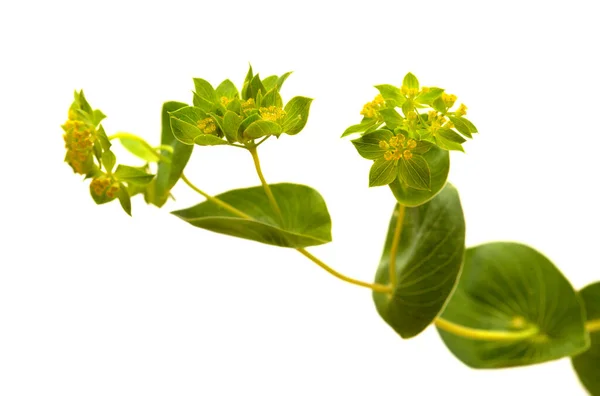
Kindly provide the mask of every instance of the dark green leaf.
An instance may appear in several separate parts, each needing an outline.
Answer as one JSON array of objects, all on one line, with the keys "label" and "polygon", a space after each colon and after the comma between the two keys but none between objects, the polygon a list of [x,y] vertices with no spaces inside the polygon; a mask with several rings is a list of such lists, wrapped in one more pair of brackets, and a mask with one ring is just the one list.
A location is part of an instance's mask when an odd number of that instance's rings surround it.
[{"label": "dark green leaf", "polygon": [[363,158],[374,160],[382,158],[387,149],[382,149],[379,142],[383,141],[388,142],[394,135],[391,131],[384,129],[368,133],[357,139],[351,141],[358,152]]},{"label": "dark green leaf", "polygon": [[116,179],[124,182],[145,185],[151,182],[155,175],[148,174],[144,170],[137,168],[124,165],[119,165],[114,173],[115,180]]},{"label": "dark green leaf", "polygon": [[313,99],[310,98],[297,96],[291,99],[286,105],[284,109],[286,113],[283,122],[283,132],[290,135],[294,135],[300,132],[306,124],[308,117],[311,103]]},{"label": "dark green leaf", "polygon": [[422,156],[414,155],[409,159],[402,158],[399,162],[398,167],[398,176],[401,181],[414,189],[431,191],[431,174],[429,166],[426,160]]},{"label": "dark green leaf", "polygon": [[419,84],[418,80],[413,74],[409,72],[410,73],[406,74],[403,80],[403,85],[409,88],[419,89]]},{"label": "dark green leaf", "polygon": [[359,124],[354,125],[347,128],[341,136],[341,137],[345,137],[355,133],[358,133],[363,132],[374,126],[378,124],[376,119],[368,118],[363,118],[362,122]]},{"label": "dark green leaf", "polygon": [[323,244],[331,241],[331,220],[324,201],[320,194],[312,188],[301,185],[284,183],[269,185],[283,215],[284,223],[280,224],[279,216],[274,212],[262,187],[256,187],[234,190],[218,195],[217,198],[250,216],[251,220],[233,214],[209,200],[193,207],[172,212],[178,217],[194,226],[220,233],[273,245],[297,248]]},{"label": "dark green leaf", "polygon": [[586,287],[578,293],[586,309],[587,318],[586,327],[590,335],[591,342],[591,346],[587,351],[572,358],[572,364],[580,380],[591,395],[595,396],[600,395],[600,281]]},{"label": "dark green leaf", "polygon": [[[395,256],[396,284],[391,295],[374,292],[373,296],[378,311],[382,318],[403,338],[414,337],[424,330],[438,316],[451,294],[459,276],[462,264],[465,242],[465,223],[458,192],[454,187],[448,184],[441,193],[425,204],[415,208],[406,208]],[[398,221],[399,207],[397,204],[390,222],[385,246],[375,280],[379,284],[390,284],[390,272],[389,267],[392,255],[392,247]]]},{"label": "dark green leaf", "polygon": [[214,103],[216,99],[215,91],[211,84],[207,81],[203,79],[199,78],[194,78],[195,93],[201,98],[207,101],[207,102]]},{"label": "dark green leaf", "polygon": [[378,158],[373,164],[370,170],[369,177],[369,187],[382,186],[387,185],[391,183],[397,178],[398,172],[396,165],[396,161],[389,161],[382,158]]},{"label": "dark green leaf", "polygon": [[433,145],[423,156],[427,162],[431,171],[431,190],[418,190],[410,187],[406,184],[397,179],[389,186],[399,203],[408,206],[418,206],[428,201],[441,191],[445,185],[448,177],[450,161],[448,152]]},{"label": "dark green leaf", "polygon": [[[576,292],[559,270],[544,256],[530,247],[515,243],[498,242],[481,245],[467,250],[462,273],[457,287],[437,324],[438,330],[445,344],[457,358],[472,368],[499,368],[521,366],[545,362],[580,353],[589,347],[589,339],[584,326],[584,313]],[[448,323],[460,326],[468,331],[457,331],[448,327]]]},{"label": "dark green leaf", "polygon": [[246,138],[253,139],[259,138],[265,136],[274,135],[278,136],[281,132],[281,126],[275,122],[264,120],[257,120],[248,126],[244,132],[244,135]]},{"label": "dark green leaf", "polygon": [[175,138],[176,138],[183,143],[188,144],[193,144],[195,138],[203,133],[197,126],[198,122],[208,117],[206,113],[200,108],[193,106],[187,106],[170,113],[171,117],[171,129]]},{"label": "dark green leaf", "polygon": [[167,102],[163,104],[162,113],[162,123],[161,144],[167,146],[173,147],[173,154],[166,150],[162,150],[161,155],[170,158],[170,162],[164,161],[158,161],[157,176],[148,187],[146,198],[147,201],[161,208],[166,202],[169,196],[170,191],[179,179],[192,153],[194,146],[182,143],[175,138],[172,131],[170,123],[170,113],[187,106],[186,104],[178,102]]},{"label": "dark green leaf", "polygon": [[122,208],[130,217],[131,215],[131,201],[129,193],[125,185],[121,183],[120,188],[118,194],[118,198]]}]

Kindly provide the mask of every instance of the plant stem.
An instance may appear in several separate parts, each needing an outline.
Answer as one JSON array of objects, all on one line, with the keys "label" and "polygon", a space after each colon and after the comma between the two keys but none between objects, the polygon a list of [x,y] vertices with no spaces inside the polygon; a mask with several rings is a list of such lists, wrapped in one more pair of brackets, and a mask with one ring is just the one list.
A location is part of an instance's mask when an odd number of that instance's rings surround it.
[{"label": "plant stem", "polygon": [[538,327],[531,327],[526,329],[513,331],[499,331],[475,329],[456,324],[445,319],[438,317],[434,322],[437,327],[453,334],[461,337],[475,340],[494,341],[516,341],[528,339],[540,333]]},{"label": "plant stem", "polygon": [[181,179],[191,188],[198,193],[206,198],[207,200],[212,202],[233,214],[246,219],[251,220],[255,220],[245,213],[241,211],[221,200],[208,194],[197,187],[182,173]]},{"label": "plant stem", "polygon": [[260,180],[264,190],[268,198],[272,208],[279,218],[281,226],[284,224],[283,220],[283,216],[269,185],[266,181],[262,172],[260,162],[257,151],[256,146],[252,146],[247,148],[251,154],[255,165],[256,172]]},{"label": "plant stem", "polygon": [[600,318],[598,319],[597,319],[586,322],[586,329],[589,333],[598,332],[600,331]]},{"label": "plant stem", "polygon": [[391,247],[390,251],[389,262],[389,277],[390,291],[392,291],[397,284],[396,261],[397,252],[401,235],[405,214],[405,206],[400,203],[396,220],[396,224]]},{"label": "plant stem", "polygon": [[356,285],[364,287],[369,288],[377,292],[388,293],[392,290],[389,286],[375,283],[376,284],[372,284],[351,278],[344,275],[336,271],[314,256],[303,248],[297,248],[296,250],[309,259],[315,263],[329,273],[338,278],[346,282]]}]

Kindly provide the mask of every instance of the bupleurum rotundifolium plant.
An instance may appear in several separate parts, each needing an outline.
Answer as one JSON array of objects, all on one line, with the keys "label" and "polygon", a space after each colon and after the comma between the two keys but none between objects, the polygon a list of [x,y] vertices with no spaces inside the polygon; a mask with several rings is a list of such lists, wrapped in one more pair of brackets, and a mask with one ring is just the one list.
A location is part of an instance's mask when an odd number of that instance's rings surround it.
[{"label": "bupleurum rotundifolium plant", "polygon": [[[172,213],[195,227],[268,244],[294,249],[331,274],[346,282],[372,290],[375,307],[383,319],[401,338],[412,338],[434,323],[447,347],[460,360],[472,368],[499,368],[530,365],[570,357],[582,383],[591,395],[600,395],[600,281],[577,292],[551,261],[535,250],[523,244],[498,242],[465,248],[465,223],[458,192],[447,180],[450,163],[449,151],[463,151],[463,144],[479,131],[466,117],[467,107],[442,88],[421,86],[414,74],[408,73],[400,86],[376,85],[379,94],[361,108],[362,121],[346,129],[342,136],[354,135],[352,142],[360,156],[372,162],[369,174],[369,186],[388,186],[396,200],[374,283],[353,279],[335,270],[309,252],[305,248],[331,242],[331,221],[323,196],[308,186],[289,183],[268,184],[261,169],[258,147],[274,136],[294,135],[304,130],[312,99],[299,96],[284,103],[279,91],[290,73],[261,79],[250,67],[240,92],[230,80],[225,80],[215,88],[206,80],[195,78],[192,105],[169,101],[163,105],[161,143],[155,147],[134,134],[123,132],[107,135],[101,124],[105,114],[92,108],[81,91],[76,93],[63,128],[67,162],[76,173],[90,180],[90,194],[98,205],[118,199],[124,211],[131,215],[131,197],[140,194],[147,203],[162,207],[171,196],[171,189],[180,179],[205,199],[198,204]],[[183,173],[195,146],[225,145],[248,151],[254,164],[261,186],[233,190],[213,196],[194,185]],[[115,140],[146,163],[140,168],[119,164],[110,147]]]}]

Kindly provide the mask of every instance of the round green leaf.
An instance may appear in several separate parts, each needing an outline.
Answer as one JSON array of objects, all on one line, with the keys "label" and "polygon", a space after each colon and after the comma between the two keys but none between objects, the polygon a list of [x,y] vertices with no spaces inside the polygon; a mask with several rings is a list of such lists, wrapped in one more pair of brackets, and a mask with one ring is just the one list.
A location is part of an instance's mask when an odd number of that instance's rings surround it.
[{"label": "round green leaf", "polygon": [[195,226],[215,232],[277,246],[298,248],[323,244],[331,241],[331,220],[325,203],[321,195],[315,190],[307,186],[287,183],[269,185],[283,215],[283,224],[280,224],[280,218],[273,210],[262,186],[228,191],[215,197],[253,218],[247,219],[233,214],[212,201],[206,201],[189,208],[173,212],[174,215]]},{"label": "round green leaf", "polygon": [[397,170],[396,161],[389,161],[382,158],[375,160],[370,170],[369,177],[369,187],[381,186],[388,185],[396,179],[398,171]]},{"label": "round green leaf", "polygon": [[[448,184],[442,192],[426,204],[413,208],[406,208],[395,259],[397,283],[392,294],[378,293],[373,294],[377,309],[382,318],[403,338],[409,338],[415,336],[429,326],[442,310],[455,285],[461,269],[465,247],[465,223],[458,193],[454,187]],[[389,269],[391,250],[396,231],[399,209],[397,204],[389,226],[385,246],[375,279],[376,283],[389,284]]]},{"label": "round green leaf", "polygon": [[429,167],[431,177],[430,190],[415,189],[409,186],[398,178],[394,182],[389,185],[398,202],[403,205],[411,207],[418,206],[430,200],[438,194],[446,184],[450,165],[449,152],[434,146],[421,156],[426,160]]},{"label": "round green leaf", "polygon": [[576,293],[566,278],[546,257],[530,247],[515,243],[498,242],[467,249],[462,275],[456,289],[441,317],[443,320],[461,327],[467,331],[448,331],[439,323],[438,330],[445,344],[456,357],[468,366],[475,368],[498,368],[529,365],[553,360],[579,353],[589,346],[589,338],[585,330],[583,308]]},{"label": "round green leaf", "polygon": [[595,396],[600,395],[600,281],[586,287],[579,292],[581,298],[586,309],[587,317],[586,328],[590,334],[591,342],[591,347],[583,353],[572,358],[572,363],[582,384],[586,387],[590,394]]}]

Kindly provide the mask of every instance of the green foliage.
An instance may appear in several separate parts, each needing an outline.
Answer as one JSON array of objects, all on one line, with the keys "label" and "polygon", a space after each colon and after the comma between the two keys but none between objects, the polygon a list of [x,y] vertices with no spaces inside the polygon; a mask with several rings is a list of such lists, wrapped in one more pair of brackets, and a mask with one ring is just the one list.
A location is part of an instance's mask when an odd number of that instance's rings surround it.
[{"label": "green foliage", "polygon": [[[457,190],[452,185],[446,185],[445,189],[428,203],[414,208],[407,208],[401,226],[401,232],[397,237],[398,242],[393,256],[397,276],[397,281],[391,295],[375,292],[373,296],[377,310],[383,319],[403,338],[412,338],[429,326],[442,310],[454,287],[461,269],[465,244],[465,223],[461,205]],[[376,283],[387,284],[390,280],[390,264],[400,209],[398,203],[394,210],[389,226],[384,249],[375,279]]]},{"label": "green foliage", "polygon": [[577,355],[572,358],[572,363],[580,380],[592,396],[600,395],[600,281],[587,286],[579,292],[579,294],[586,310],[587,324],[588,333],[590,333],[591,345],[589,349],[581,354]]},{"label": "green foliage", "polygon": [[473,330],[509,335],[495,339],[480,339],[464,337],[438,327],[442,339],[453,354],[465,364],[474,368],[498,368],[529,365],[553,360],[578,354],[589,347],[589,337],[585,330],[585,317],[579,298],[570,283],[548,259],[532,248],[519,244],[498,242],[478,246],[467,250],[462,274],[456,290],[442,314],[442,319]]},{"label": "green foliage", "polygon": [[[287,183],[267,184],[261,168],[257,148],[271,136],[296,135],[306,127],[312,99],[298,95],[286,103],[279,91],[292,72],[261,78],[250,66],[240,90],[229,78],[214,87],[209,81],[195,77],[192,105],[178,102],[165,102],[162,108],[162,129],[160,146],[154,146],[134,134],[121,132],[108,136],[101,123],[106,115],[91,106],[82,91],[76,92],[64,124],[65,160],[74,172],[89,181],[89,191],[94,203],[101,205],[117,200],[128,215],[132,215],[132,196],[142,195],[147,203],[162,207],[172,195],[171,191],[179,179],[207,199],[192,207],[174,211],[174,215],[193,226],[214,232],[267,244],[295,249],[334,276],[346,282],[371,289],[378,313],[389,326],[403,338],[415,337],[431,324],[435,324],[445,344],[458,359],[473,368],[496,368],[530,365],[569,356],[582,383],[592,395],[600,395],[598,371],[600,364],[600,283],[595,283],[576,293],[561,273],[549,260],[533,249],[516,243],[492,243],[465,249],[465,222],[457,189],[447,183],[450,165],[450,151],[464,151],[463,145],[479,131],[466,117],[467,108],[442,88],[423,86],[411,72],[405,75],[400,86],[385,84],[374,86],[380,93],[362,107],[360,123],[347,127],[341,137],[354,135],[352,143],[360,156],[370,161],[369,186],[389,186],[396,202],[374,284],[354,279],[336,271],[303,248],[331,242],[331,220],[323,196],[308,186]],[[262,186],[234,190],[212,196],[199,189],[183,174],[195,145],[206,146],[230,146],[248,151],[252,158]],[[137,167],[119,164],[110,142],[116,141],[145,164]],[[204,173],[208,176],[220,174],[211,169]]]},{"label": "green foliage", "polygon": [[280,207],[283,219],[283,223],[272,207],[268,197],[262,187],[256,187],[233,190],[214,197],[250,216],[252,219],[243,218],[228,211],[212,201],[206,201],[192,207],[173,212],[174,215],[194,226],[206,229],[215,232],[277,246],[298,248],[323,244],[331,241],[331,220],[325,202],[319,193],[310,187],[294,184],[282,183],[270,185],[271,190]]}]

